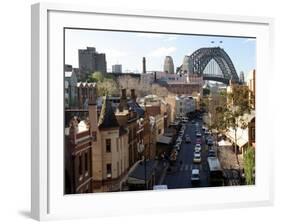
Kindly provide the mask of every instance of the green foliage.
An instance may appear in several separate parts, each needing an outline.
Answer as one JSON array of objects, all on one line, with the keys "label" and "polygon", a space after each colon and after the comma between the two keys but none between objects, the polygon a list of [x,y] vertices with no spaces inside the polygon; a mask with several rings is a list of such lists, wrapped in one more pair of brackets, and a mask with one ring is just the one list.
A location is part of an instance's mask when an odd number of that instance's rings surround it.
[{"label": "green foliage", "polygon": [[103,96],[107,95],[111,96],[118,95],[119,92],[117,84],[113,79],[104,79],[103,82],[97,82],[97,92],[98,96]]},{"label": "green foliage", "polygon": [[234,85],[232,88],[232,92],[227,94],[228,100],[234,105],[232,105],[235,109],[235,111],[238,115],[239,116],[243,115],[245,113],[249,113],[251,109],[250,104],[250,98],[249,100],[250,93],[248,87],[243,85]]},{"label": "green foliage", "polygon": [[[231,93],[224,92],[220,92],[220,96],[227,99],[227,103],[220,106],[215,109],[216,113],[214,117],[212,127],[220,132],[227,131],[227,129],[232,128],[235,133],[235,145],[237,145],[237,139],[236,132],[239,127],[243,129],[247,127],[247,122],[243,120],[243,115],[250,112],[251,108],[249,102],[249,91],[247,87],[242,85],[233,85]],[[238,157],[237,158],[238,165],[239,164]],[[235,148],[235,152],[237,155],[236,148]]]},{"label": "green foliage", "polygon": [[209,102],[208,97],[203,97],[200,101],[200,107],[204,109],[207,109],[209,105]]},{"label": "green foliage", "polygon": [[107,79],[110,79],[115,80],[116,78],[114,75],[110,74],[106,74],[103,76]]},{"label": "green foliage", "polygon": [[204,88],[203,89],[203,96],[209,95],[210,93],[210,89]]},{"label": "green foliage", "polygon": [[92,75],[91,74],[88,80],[90,82],[103,82],[104,78],[103,74],[99,71],[94,72]]},{"label": "green foliage", "polygon": [[243,158],[244,162],[244,168],[246,183],[247,185],[251,185],[255,183],[254,175],[255,163],[255,152],[253,148],[252,147],[248,147],[246,150],[246,151]]}]

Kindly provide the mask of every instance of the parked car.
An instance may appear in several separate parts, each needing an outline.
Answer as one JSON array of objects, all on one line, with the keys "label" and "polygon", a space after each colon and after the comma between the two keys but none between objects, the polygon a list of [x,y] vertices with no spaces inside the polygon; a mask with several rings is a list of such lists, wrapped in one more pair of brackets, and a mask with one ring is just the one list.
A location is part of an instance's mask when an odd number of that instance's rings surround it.
[{"label": "parked car", "polygon": [[208,157],[217,157],[215,150],[211,149],[209,149],[208,153]]},{"label": "parked car", "polygon": [[192,168],[191,178],[191,182],[194,184],[200,182],[200,173],[199,169],[195,168],[193,170]]},{"label": "parked car", "polygon": [[200,144],[196,144],[194,150],[196,152],[200,152],[201,150],[201,145]]},{"label": "parked car", "polygon": [[196,140],[196,144],[201,144],[202,143],[201,138],[197,138]]},{"label": "parked car", "polygon": [[180,147],[181,146],[181,142],[176,142],[175,145],[176,146]]},{"label": "parked car", "polygon": [[191,143],[191,139],[189,135],[186,135],[185,138],[185,142],[187,143]]},{"label": "parked car", "polygon": [[176,145],[172,148],[179,152],[180,150],[180,146]]},{"label": "parked car", "polygon": [[205,135],[210,135],[210,130],[209,132],[206,128],[205,133]]},{"label": "parked car", "polygon": [[197,152],[194,153],[193,163],[201,163],[201,153]]},{"label": "parked car", "polygon": [[208,138],[207,141],[207,145],[212,146],[213,144],[213,139],[212,138]]}]

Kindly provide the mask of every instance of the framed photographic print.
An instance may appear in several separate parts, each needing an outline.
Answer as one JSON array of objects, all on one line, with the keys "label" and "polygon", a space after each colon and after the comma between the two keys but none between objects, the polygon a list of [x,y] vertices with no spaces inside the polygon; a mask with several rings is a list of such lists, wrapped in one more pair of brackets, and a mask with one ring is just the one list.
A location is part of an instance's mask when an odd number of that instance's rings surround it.
[{"label": "framed photographic print", "polygon": [[80,6],[40,3],[32,6],[32,206],[32,217],[40,220],[66,218],[91,217],[175,211],[185,211],[189,209],[198,209],[270,205],[273,201],[273,167],[272,162],[273,144],[268,133],[270,108],[267,103],[270,80],[266,75],[271,74],[272,38],[273,20],[269,18],[205,14],[196,13],[115,9],[101,9]]}]

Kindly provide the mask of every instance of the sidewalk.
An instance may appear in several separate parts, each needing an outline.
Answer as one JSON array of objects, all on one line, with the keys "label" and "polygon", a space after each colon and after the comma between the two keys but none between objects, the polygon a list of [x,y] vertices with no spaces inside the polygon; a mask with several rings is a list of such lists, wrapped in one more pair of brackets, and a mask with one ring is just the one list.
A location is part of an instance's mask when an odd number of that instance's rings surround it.
[{"label": "sidewalk", "polygon": [[158,160],[156,165],[155,168],[155,184],[157,185],[161,185],[163,182],[167,172],[167,170],[169,166],[169,162],[167,161],[160,160],[160,161]]},{"label": "sidewalk", "polygon": [[[222,147],[217,147],[217,152],[219,160],[223,169],[239,169],[239,164],[238,166],[237,160],[235,154],[232,149],[232,147],[226,146],[220,146]],[[243,160],[242,155],[239,154],[238,157],[239,162],[240,166],[240,169],[244,168],[243,167]]]},{"label": "sidewalk", "polygon": [[233,153],[232,147],[228,147],[223,146],[219,147],[218,148],[218,157],[222,167],[225,178],[226,176],[225,184],[228,186],[233,186],[240,185],[242,184],[240,176],[241,171],[243,168],[243,160],[241,155],[238,155],[238,159],[240,164],[240,166],[238,165],[236,157],[234,151]]}]

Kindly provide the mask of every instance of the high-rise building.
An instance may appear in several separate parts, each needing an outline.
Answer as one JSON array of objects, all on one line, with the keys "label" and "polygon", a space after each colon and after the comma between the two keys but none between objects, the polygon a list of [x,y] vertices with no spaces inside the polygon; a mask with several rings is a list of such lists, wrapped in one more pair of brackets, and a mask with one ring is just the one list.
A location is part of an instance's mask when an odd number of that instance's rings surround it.
[{"label": "high-rise building", "polygon": [[189,74],[189,72],[191,69],[190,70],[189,56],[186,55],[183,60],[183,62],[181,72],[185,74]]},{"label": "high-rise building", "polygon": [[112,73],[120,73],[118,74],[122,73],[122,65],[120,64],[114,64],[116,65],[112,65]]},{"label": "high-rise building", "polygon": [[169,74],[174,74],[174,65],[173,60],[171,56],[167,56],[165,57],[164,66],[164,72],[168,73]]},{"label": "high-rise building", "polygon": [[94,71],[99,71],[103,73],[104,75],[106,72],[106,55],[103,53],[98,53],[94,47],[88,47],[85,49],[80,49],[78,50],[79,54],[79,68],[82,74],[90,74],[96,72]]}]

